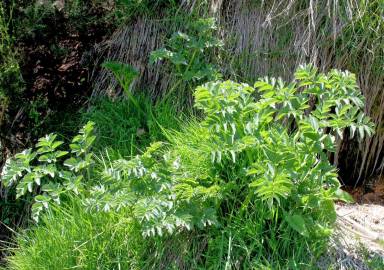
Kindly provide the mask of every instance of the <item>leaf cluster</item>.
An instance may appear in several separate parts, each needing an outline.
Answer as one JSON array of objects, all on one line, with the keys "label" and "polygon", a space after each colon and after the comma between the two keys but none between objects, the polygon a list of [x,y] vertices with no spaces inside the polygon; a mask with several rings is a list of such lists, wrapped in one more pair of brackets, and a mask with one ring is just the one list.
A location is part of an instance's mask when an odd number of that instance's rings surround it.
[{"label": "leaf cluster", "polygon": [[217,27],[214,18],[208,18],[204,19],[199,19],[191,24],[186,34],[179,31],[173,34],[167,42],[165,47],[152,52],[150,56],[150,61],[152,64],[160,61],[167,61],[169,70],[179,81],[175,85],[179,86],[181,82],[186,83],[187,88],[191,88],[191,92],[198,83],[202,83],[207,81],[216,80],[222,77],[218,68],[210,60],[208,56],[215,50],[220,49],[223,45],[222,40],[216,37]]},{"label": "leaf cluster", "polygon": [[196,179],[183,167],[179,156],[175,156],[169,151],[161,151],[165,146],[162,142],[157,142],[148,147],[144,153],[129,160],[121,159],[105,164],[102,184],[96,186],[91,190],[89,199],[84,200],[89,209],[101,211],[119,210],[123,208],[129,211],[136,222],[141,225],[143,236],[162,235],[166,233],[170,234],[185,229],[190,230],[195,227],[202,228],[208,225],[217,223],[212,201],[216,199],[219,187],[213,185],[206,187]]},{"label": "leaf cluster", "polygon": [[[334,152],[336,136],[343,136],[345,130],[349,129],[351,136],[364,137],[373,133],[373,123],[361,112],[365,102],[357,87],[355,77],[352,73],[333,70],[326,74],[318,73],[313,66],[300,66],[295,74],[295,80],[288,84],[279,79],[263,78],[256,82],[254,87],[229,81],[211,82],[197,88],[195,92],[195,106],[204,111],[205,117],[202,122],[176,135],[170,135],[170,145],[164,146],[160,143],[153,144],[145,153],[130,160],[123,159],[105,164],[104,177],[109,180],[93,190],[87,204],[104,210],[129,208],[135,221],[142,226],[144,236],[174,233],[213,224],[219,226],[229,222],[225,217],[230,213],[242,213],[250,211],[264,211],[268,213],[259,221],[265,229],[274,228],[273,235],[297,233],[304,236],[309,244],[330,235],[336,216],[334,205],[335,200],[352,201],[351,197],[341,190],[335,167],[329,163],[327,154]],[[256,99],[256,88],[261,98]]]},{"label": "leaf cluster", "polygon": [[32,206],[32,218],[37,222],[40,214],[44,209],[48,209],[50,203],[55,203],[60,204],[60,197],[64,194],[70,192],[77,194],[81,193],[82,187],[83,172],[90,167],[93,162],[92,153],[89,151],[96,137],[93,135],[94,125],[92,122],[88,122],[72,140],[67,151],[60,149],[64,142],[57,139],[57,134],[50,134],[40,139],[34,148],[27,149],[7,160],[1,174],[1,180],[4,186],[8,188],[16,187],[16,199],[31,194],[34,198]]}]

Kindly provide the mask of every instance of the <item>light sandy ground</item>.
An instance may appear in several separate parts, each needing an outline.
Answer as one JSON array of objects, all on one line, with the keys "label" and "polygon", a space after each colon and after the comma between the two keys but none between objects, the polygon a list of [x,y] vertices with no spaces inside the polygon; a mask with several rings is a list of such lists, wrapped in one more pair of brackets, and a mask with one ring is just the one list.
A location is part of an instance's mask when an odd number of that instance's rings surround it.
[{"label": "light sandy ground", "polygon": [[337,220],[337,228],[332,239],[332,243],[327,254],[321,258],[318,265],[320,269],[353,270],[384,270],[384,177],[379,177],[368,186],[355,188],[349,191],[352,195],[357,203],[353,204],[346,204],[338,203],[336,207],[338,219]]},{"label": "light sandy ground", "polygon": [[341,230],[350,232],[367,245],[370,250],[375,251],[379,251],[383,252],[384,246],[384,206],[380,205],[370,204],[364,204],[362,205],[356,204],[352,205],[337,205],[338,221],[338,225]]},{"label": "light sandy ground", "polygon": [[337,213],[338,217],[336,230],[332,240],[332,244],[327,255],[322,257],[318,265],[320,269],[337,269],[344,270],[349,269],[366,270],[371,269],[384,270],[384,264],[376,263],[368,263],[373,260],[384,262],[384,206],[375,204],[351,204],[353,205],[337,204]]}]

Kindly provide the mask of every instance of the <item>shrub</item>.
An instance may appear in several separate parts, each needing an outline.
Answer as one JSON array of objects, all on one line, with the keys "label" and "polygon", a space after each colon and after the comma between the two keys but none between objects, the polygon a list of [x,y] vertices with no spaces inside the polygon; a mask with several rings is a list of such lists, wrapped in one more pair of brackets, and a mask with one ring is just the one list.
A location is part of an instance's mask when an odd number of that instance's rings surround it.
[{"label": "shrub", "polygon": [[345,128],[349,130],[351,136],[363,137],[372,134],[373,126],[368,117],[360,112],[365,101],[357,89],[354,74],[333,70],[326,74],[319,74],[312,66],[301,66],[294,75],[296,80],[286,85],[282,80],[264,78],[255,83],[261,96],[259,100],[255,100],[255,88],[248,85],[231,82],[212,82],[198,87],[195,93],[196,107],[203,110],[205,114],[203,122],[181,132],[169,135],[171,145],[162,149],[159,143],[154,144],[142,155],[130,160],[122,159],[106,165],[104,175],[109,181],[93,190],[89,205],[104,210],[128,208],[140,226],[144,236],[181,233],[186,230],[201,229],[209,225],[223,226],[228,230],[248,225],[242,222],[252,222],[258,233],[256,242],[248,244],[257,246],[264,259],[268,260],[268,254],[288,259],[298,251],[292,245],[311,250],[312,254],[318,255],[326,243],[336,218],[334,200],[351,201],[350,196],[341,190],[335,167],[330,164],[327,154],[334,151],[336,136],[343,136]]},{"label": "shrub", "polygon": [[[54,202],[60,204],[60,198],[64,193],[73,192],[78,195],[82,187],[83,171],[87,169],[93,162],[92,155],[89,151],[95,137],[92,133],[94,128],[93,123],[89,122],[80,130],[79,135],[75,136],[69,146],[71,151],[63,151],[58,149],[64,142],[56,140],[57,134],[49,134],[39,140],[34,149],[27,149],[20,153],[16,154],[14,158],[8,159],[5,164],[1,173],[1,180],[4,186],[10,188],[16,187],[16,199],[31,193],[34,198],[34,202],[32,206],[32,218],[37,222],[41,211],[48,208],[50,203]],[[62,157],[68,157],[63,162]]]},{"label": "shrub", "polygon": [[152,52],[150,56],[150,62],[154,63],[163,60],[167,60],[167,69],[178,79],[169,91],[165,99],[171,95],[177,88],[189,90],[186,94],[188,96],[197,85],[205,82],[220,79],[221,75],[218,68],[210,60],[208,56],[215,50],[219,49],[223,46],[223,42],[215,36],[217,28],[214,17],[205,19],[199,19],[191,23],[187,33],[179,32],[174,33],[170,39],[166,42],[166,47]]},{"label": "shrub", "polygon": [[[104,161],[104,169],[100,175],[99,183],[89,190],[82,202],[87,206],[86,219],[79,218],[77,214],[64,214],[59,218],[44,222],[46,227],[38,227],[31,234],[31,238],[25,241],[20,238],[22,247],[9,260],[13,269],[33,269],[41,265],[62,265],[66,267],[105,267],[147,268],[255,269],[270,267],[274,269],[300,268],[307,269],[324,248],[331,233],[336,218],[334,200],[352,201],[350,196],[341,190],[335,167],[330,164],[327,155],[334,151],[336,137],[348,132],[360,138],[373,133],[373,126],[368,118],[360,111],[365,101],[357,89],[354,74],[333,70],[326,74],[320,74],[312,66],[301,66],[295,74],[295,80],[287,85],[281,80],[264,78],[255,83],[260,99],[256,98],[256,89],[248,85],[227,81],[211,82],[197,88],[195,93],[196,107],[204,111],[203,121],[193,121],[182,130],[164,132],[169,143],[156,142],[150,145],[144,153],[127,160]],[[63,246],[59,253],[49,253],[61,241]],[[120,223],[127,221],[125,234],[120,233]],[[45,246],[43,244],[48,234],[54,235]],[[109,221],[105,217],[111,217],[116,226],[109,227]]]}]

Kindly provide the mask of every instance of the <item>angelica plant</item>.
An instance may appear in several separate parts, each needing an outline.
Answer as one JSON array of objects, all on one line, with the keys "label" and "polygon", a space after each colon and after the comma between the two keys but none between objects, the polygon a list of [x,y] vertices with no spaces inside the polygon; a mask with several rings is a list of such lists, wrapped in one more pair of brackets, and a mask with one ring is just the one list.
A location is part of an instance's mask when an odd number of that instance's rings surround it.
[{"label": "angelica plant", "polygon": [[295,74],[295,79],[288,84],[279,79],[263,78],[255,83],[255,87],[230,81],[210,82],[198,87],[195,92],[195,106],[204,112],[203,119],[180,132],[167,134],[170,144],[155,143],[142,154],[128,160],[124,159],[105,163],[102,182],[92,190],[86,204],[95,210],[109,211],[127,208],[145,236],[173,234],[188,230],[198,230],[206,226],[228,226],[237,215],[258,216],[255,222],[263,233],[260,240],[268,252],[276,252],[277,247],[271,239],[279,239],[279,246],[289,246],[293,233],[305,238],[305,245],[315,249],[330,235],[336,216],[334,200],[350,202],[352,198],[341,189],[337,176],[337,169],[328,161],[328,154],[335,151],[336,136],[344,136],[344,131],[348,128],[350,136],[361,138],[372,135],[374,127],[369,118],[363,114],[364,99],[357,86],[355,77],[352,73],[333,70],[326,74],[319,73],[313,66],[300,66]]},{"label": "angelica plant", "polygon": [[152,52],[150,56],[150,62],[155,63],[159,61],[166,61],[171,72],[177,79],[176,83],[169,91],[166,97],[172,94],[178,88],[182,89],[185,88],[193,91],[194,87],[200,83],[221,78],[220,70],[212,63],[207,56],[209,53],[219,49],[223,46],[223,42],[216,36],[217,26],[214,18],[208,18],[206,19],[199,19],[191,24],[187,33],[180,32],[175,32],[167,42],[165,47]]},{"label": "angelica plant", "polygon": [[92,144],[96,137],[93,135],[94,125],[92,122],[88,122],[73,139],[68,150],[60,150],[64,142],[57,139],[57,134],[50,134],[40,139],[34,148],[27,149],[7,160],[1,174],[1,181],[6,188],[16,188],[16,199],[31,194],[33,198],[32,209],[32,217],[37,223],[40,214],[44,209],[48,209],[51,203],[60,204],[60,197],[64,194],[70,192],[75,194],[79,194],[83,187],[82,181],[85,173],[89,168],[93,162],[92,154],[90,151]]}]

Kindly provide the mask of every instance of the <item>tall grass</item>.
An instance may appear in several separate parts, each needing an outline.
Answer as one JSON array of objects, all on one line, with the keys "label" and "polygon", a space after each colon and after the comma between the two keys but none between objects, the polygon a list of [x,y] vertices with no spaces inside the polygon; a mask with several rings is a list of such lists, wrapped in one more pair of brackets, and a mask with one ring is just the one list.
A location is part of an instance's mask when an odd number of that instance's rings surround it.
[{"label": "tall grass", "polygon": [[101,269],[109,270],[114,269],[118,270],[127,269],[161,269],[165,270],[172,269],[197,269],[200,262],[195,260],[196,252],[202,250],[191,250],[192,246],[199,247],[198,243],[192,241],[192,235],[188,234],[166,237],[143,238],[140,231],[130,217],[128,212],[121,211],[117,213],[93,212],[87,212],[78,198],[71,198],[64,206],[53,208],[49,213],[45,213],[40,225],[21,232],[17,236],[17,243],[8,249],[13,255],[7,258],[7,270],[40,270],[63,269],[86,269],[90,270]]},{"label": "tall grass", "polygon": [[66,206],[54,209],[51,214],[43,216],[42,223],[37,227],[33,227],[19,234],[17,238],[17,242],[18,246],[13,248],[14,256],[9,257],[9,262],[8,269],[22,270],[43,269],[72,269],[73,267],[81,269],[138,269],[136,260],[144,250],[141,237],[137,232],[134,225],[130,221],[126,213],[92,213],[86,212],[80,202],[72,199]]},{"label": "tall grass", "polygon": [[163,129],[178,129],[181,122],[182,116],[177,117],[178,113],[170,102],[163,103],[153,106],[151,100],[144,95],[137,95],[135,98],[142,110],[138,110],[136,106],[128,99],[122,98],[111,99],[107,97],[101,97],[95,100],[89,110],[82,114],[83,122],[92,121],[96,123],[98,135],[94,146],[96,150],[103,151],[107,148],[110,154],[114,156],[132,156],[138,153],[153,141],[166,139],[163,134]]}]

